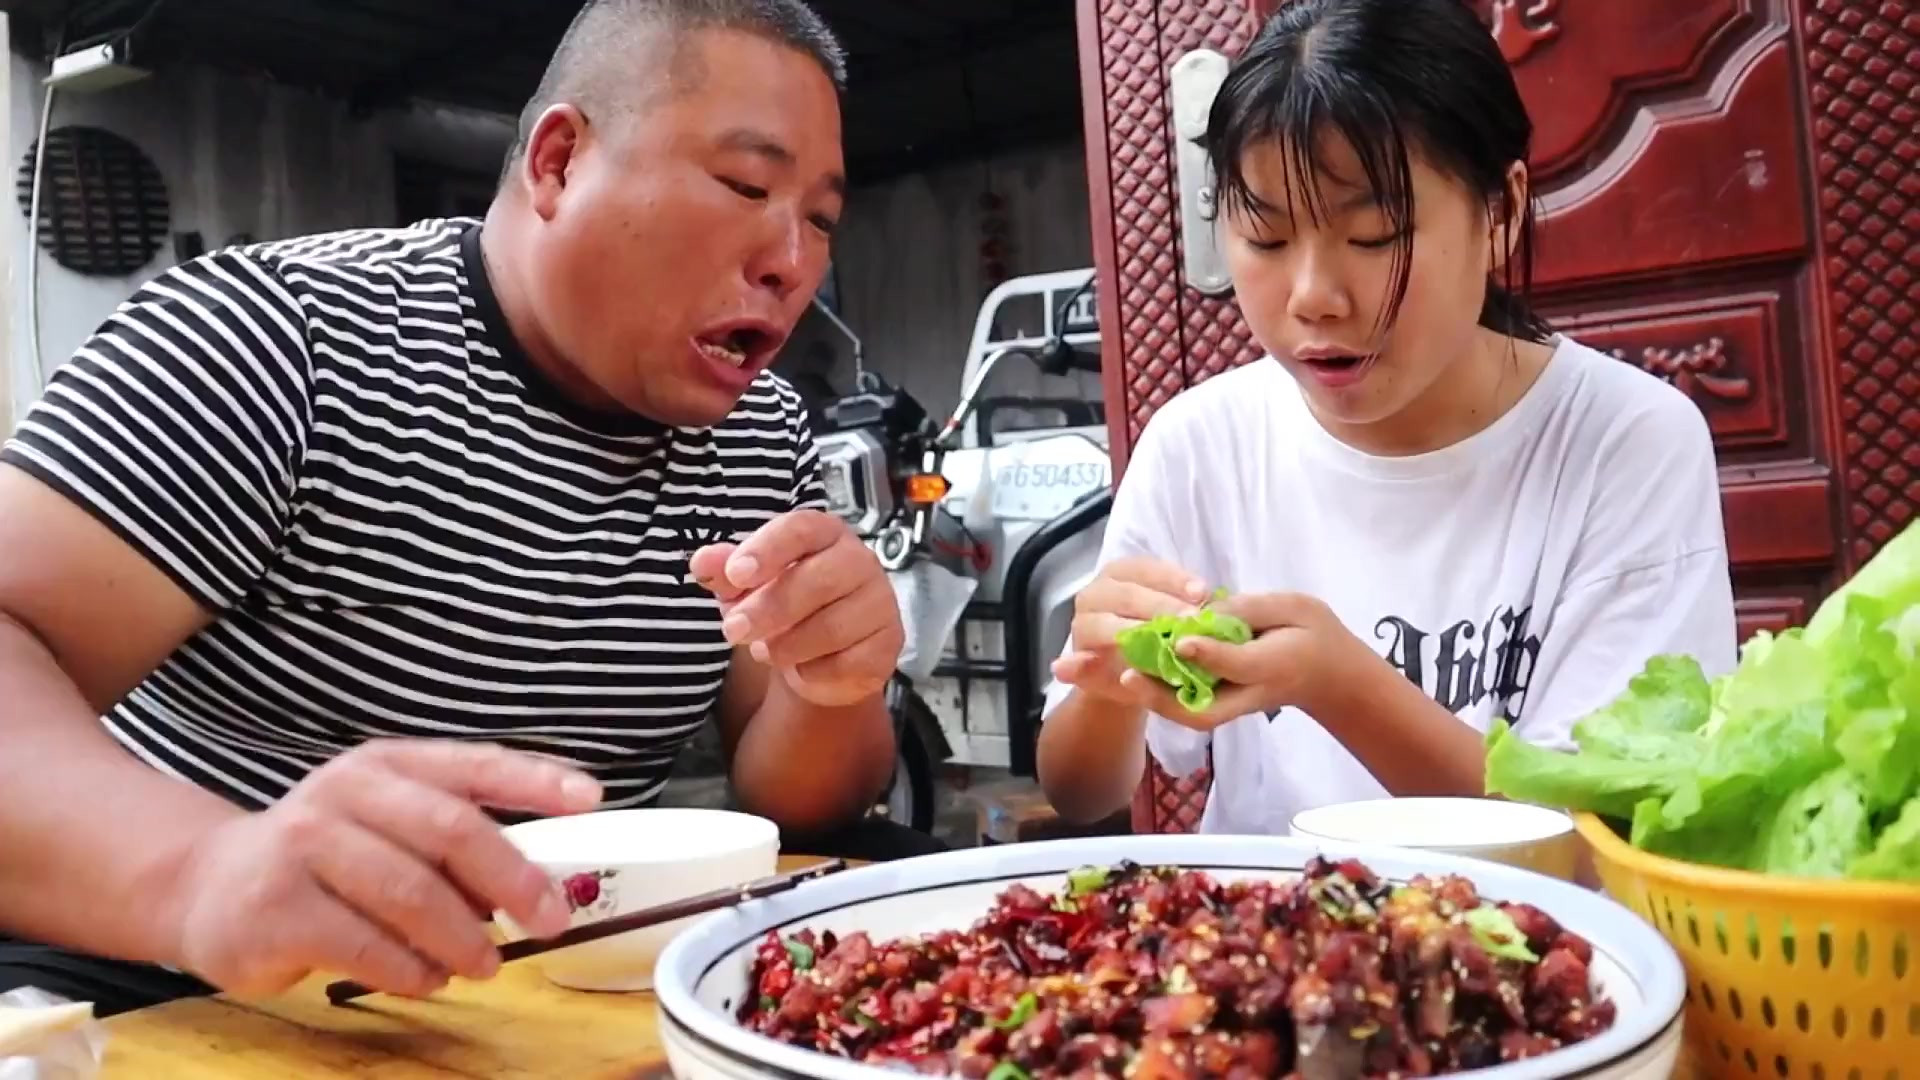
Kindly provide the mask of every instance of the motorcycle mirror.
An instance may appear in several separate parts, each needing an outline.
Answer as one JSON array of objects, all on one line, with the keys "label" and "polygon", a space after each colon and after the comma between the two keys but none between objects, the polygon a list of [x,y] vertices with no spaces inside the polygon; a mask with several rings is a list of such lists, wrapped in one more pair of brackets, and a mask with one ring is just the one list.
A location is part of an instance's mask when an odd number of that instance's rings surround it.
[{"label": "motorcycle mirror", "polygon": [[1045,374],[1059,376],[1075,371],[1098,373],[1102,370],[1099,355],[1088,356],[1070,344],[1061,336],[1055,336],[1034,355],[1036,366]]},{"label": "motorcycle mirror", "polygon": [[1056,336],[1044,345],[1033,357],[1036,366],[1045,374],[1056,376],[1065,375],[1073,368],[1072,350],[1062,337]]}]

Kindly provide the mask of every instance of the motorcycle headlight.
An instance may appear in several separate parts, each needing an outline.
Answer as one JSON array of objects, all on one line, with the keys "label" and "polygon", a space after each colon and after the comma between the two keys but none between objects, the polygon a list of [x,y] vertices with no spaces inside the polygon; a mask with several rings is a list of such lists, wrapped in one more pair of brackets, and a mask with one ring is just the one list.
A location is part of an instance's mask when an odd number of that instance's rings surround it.
[{"label": "motorcycle headlight", "polygon": [[859,488],[854,475],[856,463],[850,459],[821,461],[821,473],[828,512],[851,522],[857,521],[863,514],[865,509],[858,494]]},{"label": "motorcycle headlight", "polygon": [[891,511],[892,497],[888,487],[886,447],[869,430],[833,433],[818,440],[819,470],[828,511],[844,520],[858,533],[865,536],[875,530]]}]

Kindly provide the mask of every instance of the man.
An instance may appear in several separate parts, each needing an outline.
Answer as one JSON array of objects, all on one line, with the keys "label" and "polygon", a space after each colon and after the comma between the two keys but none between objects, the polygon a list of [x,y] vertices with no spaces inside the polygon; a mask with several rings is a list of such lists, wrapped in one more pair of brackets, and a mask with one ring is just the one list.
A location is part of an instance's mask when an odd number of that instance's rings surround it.
[{"label": "man", "polygon": [[565,927],[567,910],[553,882],[513,852],[486,813],[556,814],[652,802],[676,756],[711,712],[721,726],[739,804],[780,822],[794,848],[858,818],[885,786],[895,749],[881,695],[902,641],[892,596],[876,560],[821,504],[814,451],[797,394],[766,371],[820,282],[844,196],[838,98],[844,62],[831,34],[799,0],[596,0],[570,27],[532,104],[486,220],[317,236],[219,253],[172,270],[138,291],[62,369],[0,458],[0,935],[0,988],[29,983],[115,1011],[213,987],[262,994],[323,970],[406,995],[429,993],[454,975],[485,978],[499,963],[477,912],[501,909],[543,936]]}]

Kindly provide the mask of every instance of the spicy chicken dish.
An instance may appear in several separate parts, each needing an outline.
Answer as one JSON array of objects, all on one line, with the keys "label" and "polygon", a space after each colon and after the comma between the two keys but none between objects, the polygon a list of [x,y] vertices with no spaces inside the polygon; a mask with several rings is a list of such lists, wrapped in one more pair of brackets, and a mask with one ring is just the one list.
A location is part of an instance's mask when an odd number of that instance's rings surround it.
[{"label": "spicy chicken dish", "polygon": [[876,943],[863,933],[770,935],[757,950],[739,1020],[753,1031],[809,1050],[902,1070],[986,1080],[1120,1076],[1136,1080],[1197,1077],[1297,1077],[1308,1080],[1438,1075],[1534,1057],[1595,1036],[1613,1026],[1615,1007],[1592,988],[1592,946],[1531,905],[1484,901],[1466,879],[1448,876],[1392,886],[1356,862],[1315,861],[1296,880],[1219,883],[1203,872],[1133,865],[1076,870],[1055,895],[1013,884],[974,927]]}]

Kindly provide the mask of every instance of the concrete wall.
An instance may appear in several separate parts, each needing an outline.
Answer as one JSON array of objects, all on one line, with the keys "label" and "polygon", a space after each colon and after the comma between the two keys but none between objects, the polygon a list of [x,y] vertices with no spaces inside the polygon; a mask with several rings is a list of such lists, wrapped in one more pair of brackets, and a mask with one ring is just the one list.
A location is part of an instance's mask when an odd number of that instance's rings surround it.
[{"label": "concrete wall", "polygon": [[[168,188],[172,232],[198,232],[209,250],[240,234],[269,239],[339,228],[393,223],[395,211],[393,180],[395,150],[461,167],[494,171],[511,132],[506,118],[429,108],[355,120],[341,103],[267,82],[190,68],[159,71],[144,80],[97,93],[58,93],[54,99],[53,126],[84,124],[105,128],[132,140],[154,162]],[[53,370],[138,285],[175,264],[170,242],[141,271],[120,279],[74,274],[38,250],[40,338],[43,373]],[[16,418],[38,394],[31,380],[26,325],[26,214],[17,202],[0,210],[0,238],[11,255],[9,383]],[[8,175],[16,175],[38,135],[45,66],[10,54],[6,138]]]}]

